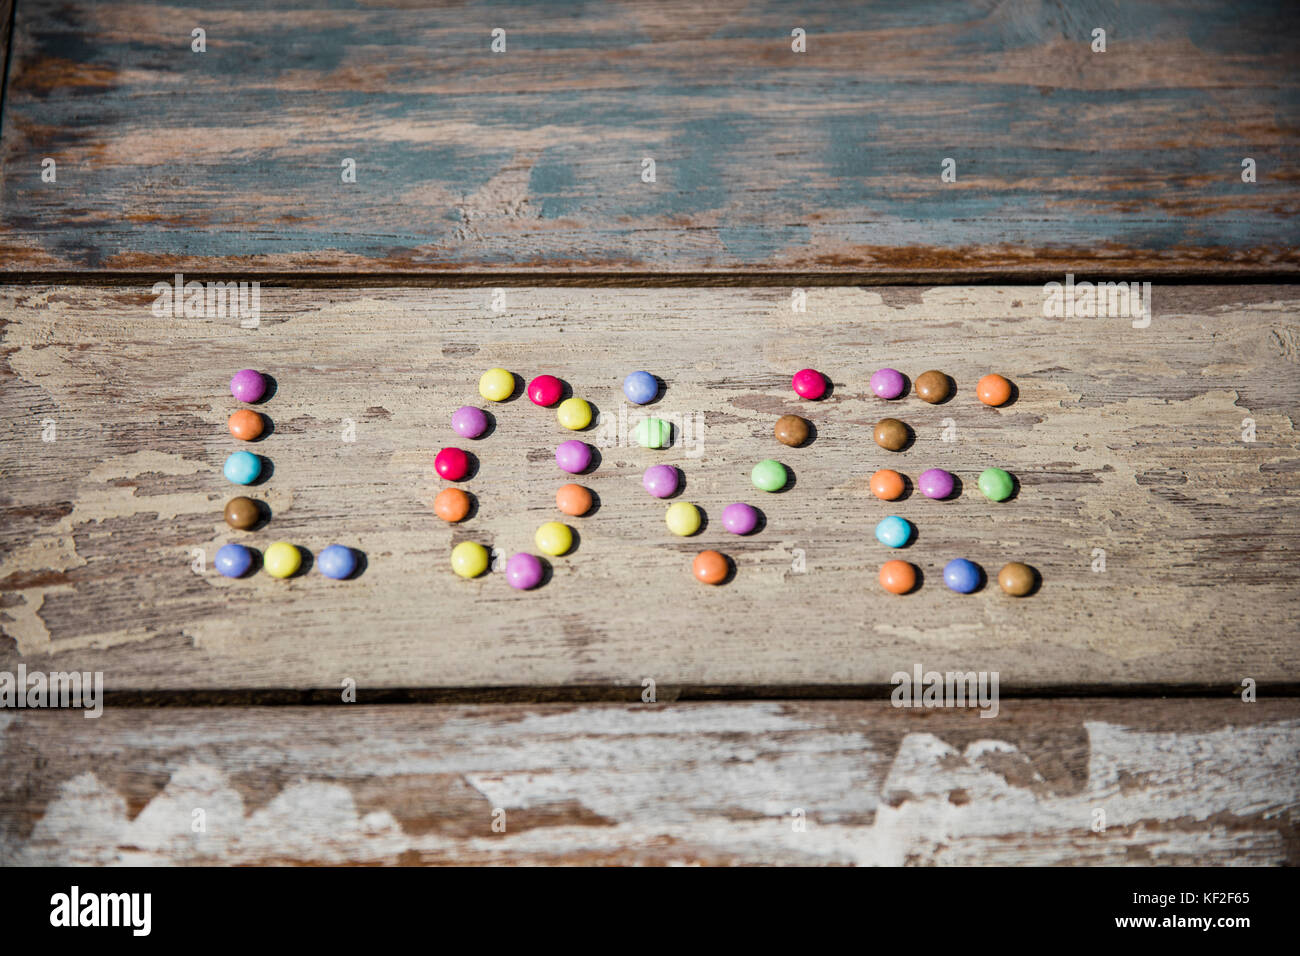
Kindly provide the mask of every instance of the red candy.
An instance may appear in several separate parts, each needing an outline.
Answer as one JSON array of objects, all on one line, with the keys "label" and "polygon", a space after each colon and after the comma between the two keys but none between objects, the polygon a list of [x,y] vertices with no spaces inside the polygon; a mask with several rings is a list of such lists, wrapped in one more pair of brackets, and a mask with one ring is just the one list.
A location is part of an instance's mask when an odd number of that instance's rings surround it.
[{"label": "red candy", "polygon": [[825,393],[827,388],[825,377],[818,371],[811,369],[804,369],[795,374],[792,381],[793,390],[803,398],[814,400],[820,399]]},{"label": "red candy", "polygon": [[463,450],[452,447],[442,448],[435,458],[435,469],[442,478],[451,481],[458,481],[464,478],[469,469],[469,458]]},{"label": "red candy", "polygon": [[528,385],[527,392],[530,400],[538,406],[547,407],[554,405],[560,399],[563,389],[563,383],[557,378],[550,375],[542,375],[534,378]]}]

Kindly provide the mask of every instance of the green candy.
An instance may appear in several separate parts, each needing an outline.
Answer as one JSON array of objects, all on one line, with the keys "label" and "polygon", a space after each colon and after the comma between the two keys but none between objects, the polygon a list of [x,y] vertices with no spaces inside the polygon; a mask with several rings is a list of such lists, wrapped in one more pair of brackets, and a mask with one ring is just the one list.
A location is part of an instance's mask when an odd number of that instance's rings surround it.
[{"label": "green candy", "polygon": [[984,496],[993,501],[1003,501],[1010,497],[1014,489],[1014,482],[1012,476],[1007,472],[999,468],[988,468],[981,473],[978,482],[979,489]]},{"label": "green candy", "polygon": [[634,431],[635,440],[643,447],[658,449],[663,448],[671,444],[671,427],[670,423],[660,418],[649,417],[638,422]]},{"label": "green candy", "polygon": [[772,492],[778,491],[786,485],[788,478],[788,474],[784,465],[778,461],[771,459],[758,462],[754,467],[751,474],[751,479],[755,487],[763,491]]}]

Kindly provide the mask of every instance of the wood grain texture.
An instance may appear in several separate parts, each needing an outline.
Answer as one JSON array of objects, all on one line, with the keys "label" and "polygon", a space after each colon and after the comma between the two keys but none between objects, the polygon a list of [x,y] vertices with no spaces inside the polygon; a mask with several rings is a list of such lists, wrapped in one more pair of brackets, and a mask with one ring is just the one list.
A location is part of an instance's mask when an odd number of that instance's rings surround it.
[{"label": "wood grain texture", "polygon": [[[336,688],[349,677],[365,688],[626,687],[634,700],[645,677],[668,686],[884,686],[901,669],[1000,671],[1003,690],[1073,685],[1208,685],[1229,694],[1243,679],[1292,683],[1300,669],[1297,391],[1300,298],[1291,287],[1156,287],[1150,328],[1122,319],[1044,319],[1041,288],[809,289],[806,314],[793,314],[788,290],[506,289],[504,313],[490,311],[491,289],[263,290],[261,327],[244,330],[235,319],[155,318],[146,288],[9,288],[2,296],[0,668],[99,670],[110,689]],[[598,511],[572,522],[580,541],[537,592],[513,592],[500,574],[460,581],[447,565],[452,544],[472,538],[507,553],[534,550],[533,531],[556,513],[554,446],[574,436],[523,397],[492,408],[496,431],[476,443],[455,439],[449,413],[476,398],[480,372],[498,364],[527,377],[551,371],[596,405],[602,424],[584,434],[602,460],[585,482],[600,496]],[[237,444],[226,432],[230,374],[251,364],[273,374],[279,390],[263,407],[275,430],[256,446],[274,472],[251,490],[274,514],[265,529],[239,534],[222,523],[223,502],[243,490],[224,481],[220,465]],[[221,578],[210,565],[218,546],[236,539],[259,548],[286,539],[314,552],[334,542],[362,549],[369,565],[358,580]],[[655,369],[668,386],[654,413],[684,424],[675,447],[656,453],[627,441],[633,422],[618,385],[633,368]],[[435,518],[433,455],[445,444],[466,444],[477,458],[475,517],[453,528]],[[1042,590],[1018,601],[993,586],[964,597],[942,587],[941,567],[964,555],[994,575],[1007,560],[1024,560],[1041,571]],[[689,540],[667,533],[663,504],[641,490],[642,470],[655,461],[677,465],[708,526]],[[868,375],[879,366],[950,372],[959,390],[948,404],[884,403],[869,393]],[[902,599],[880,590],[876,569],[889,556],[871,532],[891,512],[913,521],[918,539],[900,554],[922,568],[923,587]],[[874,499],[867,479],[883,466],[916,478],[926,467],[948,467],[964,484],[954,501]],[[695,583],[689,562],[702,548],[722,549],[737,565],[734,581],[717,589]],[[808,415],[818,433],[809,447],[789,450],[772,439],[773,421],[787,411]],[[1013,472],[1021,486],[1014,500],[992,505],[975,490],[979,471],[994,464]],[[1020,397],[1002,410],[978,404],[972,386],[992,368],[1016,382]],[[796,480],[780,495],[754,491],[748,471],[767,456],[787,461]],[[723,506],[751,500],[766,516],[760,533],[739,539],[720,528]],[[911,449],[889,454],[870,441],[874,421],[900,416],[917,434]],[[809,365],[832,376],[833,394],[817,404],[795,400],[789,375]],[[203,550],[206,572],[191,571],[193,548]]]},{"label": "wood grain texture", "polygon": [[[966,712],[893,710],[887,703],[835,702],[550,706],[112,709],[95,721],[71,712],[0,712],[0,862],[11,864],[750,864],[963,865],[1272,864],[1300,862],[1300,702],[1104,701],[1009,701],[995,721]],[[205,831],[193,832],[194,810],[203,809]],[[794,811],[803,810],[805,830],[794,829]]]},{"label": "wood grain texture", "polygon": [[[1054,4],[1030,0],[818,2],[792,9],[778,2],[475,3],[228,1],[218,6],[134,0],[26,0],[18,9],[0,191],[0,269],[23,271],[237,270],[410,272],[659,273],[780,269],[808,272],[935,274],[1104,270],[1297,273],[1300,26],[1296,6],[1286,0]],[[58,161],[58,183],[41,183],[40,161]],[[1241,182],[1242,158],[1257,160],[1258,183]],[[792,28],[807,30],[807,53],[791,52]],[[193,28],[207,30],[207,53],[190,51]],[[490,52],[492,29],[507,30],[506,53]],[[957,160],[957,182],[940,182],[943,158]],[[340,182],[343,159],[356,160],[357,183]],[[1095,27],[1107,29],[1107,52],[1089,49]],[[643,158],[656,160],[656,182],[641,182]]]}]

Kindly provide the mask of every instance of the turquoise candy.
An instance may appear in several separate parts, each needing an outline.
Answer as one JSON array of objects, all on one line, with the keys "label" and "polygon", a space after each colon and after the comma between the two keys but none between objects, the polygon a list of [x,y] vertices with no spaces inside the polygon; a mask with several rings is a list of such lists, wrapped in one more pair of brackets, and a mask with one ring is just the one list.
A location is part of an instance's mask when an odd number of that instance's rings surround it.
[{"label": "turquoise candy", "polygon": [[909,541],[912,535],[913,528],[907,520],[895,515],[884,518],[876,525],[875,536],[879,542],[891,548],[901,548]]},{"label": "turquoise candy", "polygon": [[260,474],[262,465],[260,457],[247,451],[240,450],[233,453],[226,459],[223,470],[225,476],[230,482],[241,485],[248,485],[257,480]]}]

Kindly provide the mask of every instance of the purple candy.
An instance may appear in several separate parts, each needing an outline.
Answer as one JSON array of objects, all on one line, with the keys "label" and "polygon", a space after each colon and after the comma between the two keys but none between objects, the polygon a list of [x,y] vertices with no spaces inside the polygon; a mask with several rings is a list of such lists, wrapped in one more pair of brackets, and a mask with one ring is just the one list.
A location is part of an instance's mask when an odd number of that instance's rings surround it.
[{"label": "purple candy", "polygon": [[233,396],[239,401],[251,403],[259,401],[264,395],[266,391],[266,380],[257,370],[244,369],[237,372],[233,377],[230,383],[230,389]]},{"label": "purple candy", "polygon": [[890,368],[885,368],[877,371],[871,376],[870,387],[875,394],[884,399],[896,399],[902,394],[905,387],[905,380],[903,375],[897,370]]},{"label": "purple candy", "polygon": [[745,503],[738,502],[729,505],[722,511],[722,522],[727,531],[739,535],[750,534],[758,525],[758,513],[753,507]]},{"label": "purple candy", "polygon": [[673,466],[659,464],[647,468],[643,476],[643,488],[652,495],[659,498],[666,498],[675,493],[678,487],[679,478],[677,469]]},{"label": "purple candy", "polygon": [[923,495],[935,499],[944,499],[951,495],[954,489],[955,478],[950,472],[940,469],[929,469],[919,476],[918,485]]},{"label": "purple candy", "polygon": [[486,430],[488,426],[488,419],[486,413],[481,409],[471,406],[463,406],[454,411],[451,417],[452,428],[459,435],[466,438],[473,439],[480,437]]},{"label": "purple candy", "polygon": [[538,557],[528,553],[516,553],[507,560],[505,571],[508,583],[516,589],[525,590],[536,587],[541,581],[543,576],[543,566]]},{"label": "purple candy", "polygon": [[579,440],[570,440],[560,444],[556,450],[555,456],[557,464],[564,471],[574,474],[580,473],[587,469],[591,463],[592,457],[592,450],[589,445]]}]

